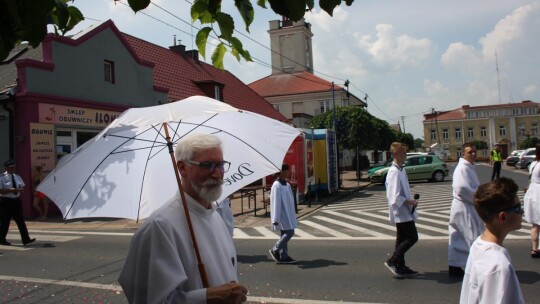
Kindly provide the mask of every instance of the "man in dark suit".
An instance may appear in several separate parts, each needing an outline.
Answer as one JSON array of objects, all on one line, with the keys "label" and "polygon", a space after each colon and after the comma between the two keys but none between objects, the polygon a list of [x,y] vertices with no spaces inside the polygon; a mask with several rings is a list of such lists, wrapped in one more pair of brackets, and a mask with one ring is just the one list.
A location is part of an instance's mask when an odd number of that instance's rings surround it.
[{"label": "man in dark suit", "polygon": [[29,244],[35,241],[35,238],[30,238],[26,225],[23,218],[22,202],[20,197],[25,185],[21,177],[15,173],[16,169],[16,164],[13,160],[9,160],[4,163],[5,172],[0,177],[0,245],[12,245],[6,239],[11,219],[14,219],[18,227],[21,237],[23,245]]}]

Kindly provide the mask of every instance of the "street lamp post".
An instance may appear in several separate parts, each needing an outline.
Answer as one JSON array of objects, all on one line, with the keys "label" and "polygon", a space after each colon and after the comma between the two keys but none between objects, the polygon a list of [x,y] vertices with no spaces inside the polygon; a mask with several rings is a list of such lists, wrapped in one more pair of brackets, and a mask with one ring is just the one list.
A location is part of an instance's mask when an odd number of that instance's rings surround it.
[{"label": "street lamp post", "polygon": [[338,184],[337,188],[339,189],[341,185],[341,179],[339,163],[339,153],[337,141],[338,136],[337,135],[336,113],[335,96],[335,89],[334,82],[332,82],[332,92],[333,112],[333,127],[335,140],[336,154],[336,161],[338,180]]}]

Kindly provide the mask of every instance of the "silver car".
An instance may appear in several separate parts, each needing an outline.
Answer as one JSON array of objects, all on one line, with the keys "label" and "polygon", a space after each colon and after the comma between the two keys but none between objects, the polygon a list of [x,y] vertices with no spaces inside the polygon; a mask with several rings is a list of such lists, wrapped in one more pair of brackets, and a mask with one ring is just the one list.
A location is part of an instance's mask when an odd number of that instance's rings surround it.
[{"label": "silver car", "polygon": [[535,160],[535,152],[536,148],[528,148],[521,154],[518,161],[515,166],[518,169],[528,169],[530,164]]}]

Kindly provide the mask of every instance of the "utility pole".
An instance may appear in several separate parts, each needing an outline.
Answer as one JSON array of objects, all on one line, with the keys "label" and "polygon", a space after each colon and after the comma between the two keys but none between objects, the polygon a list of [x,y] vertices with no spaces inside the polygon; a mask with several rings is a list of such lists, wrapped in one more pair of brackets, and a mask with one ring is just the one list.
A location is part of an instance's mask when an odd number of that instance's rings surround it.
[{"label": "utility pole", "polygon": [[404,116],[401,116],[403,129],[403,133],[406,133],[405,129]]}]

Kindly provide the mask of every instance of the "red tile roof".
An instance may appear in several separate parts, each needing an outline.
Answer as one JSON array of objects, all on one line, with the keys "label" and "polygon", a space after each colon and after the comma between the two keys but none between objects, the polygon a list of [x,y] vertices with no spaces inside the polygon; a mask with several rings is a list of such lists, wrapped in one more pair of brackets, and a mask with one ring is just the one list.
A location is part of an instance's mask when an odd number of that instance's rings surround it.
[{"label": "red tile roof", "polygon": [[435,119],[439,121],[456,120],[460,120],[465,118],[465,116],[464,111],[461,109],[463,108],[459,108],[454,110],[437,112],[436,114],[428,114],[424,115],[425,119],[424,121],[429,121],[427,120]]},{"label": "red tile roof", "polygon": [[[305,71],[300,72],[276,75],[271,75],[251,83],[249,87],[265,98],[269,97],[299,94],[332,91],[332,83]],[[334,85],[334,90],[342,90],[342,86]]]},{"label": "red tile roof", "polygon": [[154,64],[154,85],[167,88],[169,89],[168,95],[169,101],[174,101],[186,98],[195,95],[202,95],[209,96],[196,83],[212,82],[224,85],[222,93],[225,102],[237,108],[250,111],[284,122],[288,120],[263,98],[232,74],[225,70],[221,70],[201,61],[192,59],[187,56],[183,56],[170,50],[124,33],[122,33],[122,36],[132,48],[138,57]]}]

